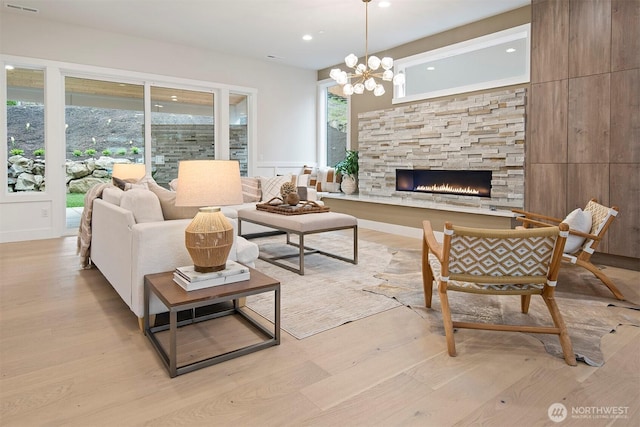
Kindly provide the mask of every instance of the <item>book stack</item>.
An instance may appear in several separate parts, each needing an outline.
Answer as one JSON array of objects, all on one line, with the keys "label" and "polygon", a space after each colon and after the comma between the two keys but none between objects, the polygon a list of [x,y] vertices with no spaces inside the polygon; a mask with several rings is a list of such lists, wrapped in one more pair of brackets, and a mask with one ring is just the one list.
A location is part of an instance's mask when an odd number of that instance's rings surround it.
[{"label": "book stack", "polygon": [[234,261],[228,260],[225,269],[220,271],[203,273],[195,271],[193,265],[176,268],[174,272],[174,281],[187,291],[191,291],[210,287],[233,283],[250,279],[250,273],[249,268]]}]

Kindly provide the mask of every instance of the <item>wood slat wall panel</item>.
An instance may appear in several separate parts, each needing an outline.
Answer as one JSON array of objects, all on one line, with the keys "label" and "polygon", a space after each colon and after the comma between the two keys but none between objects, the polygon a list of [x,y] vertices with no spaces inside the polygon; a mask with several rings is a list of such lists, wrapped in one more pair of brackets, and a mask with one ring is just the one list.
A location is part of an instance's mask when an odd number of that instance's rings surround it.
[{"label": "wood slat wall panel", "polygon": [[617,255],[640,258],[640,178],[639,167],[637,163],[612,165],[610,173],[610,197],[611,205],[617,205],[620,209],[620,213],[607,233],[609,237],[609,253]]},{"label": "wood slat wall panel", "polygon": [[610,127],[610,74],[601,74],[581,78],[569,79],[568,143],[568,162],[573,163],[608,163],[609,159]]},{"label": "wood slat wall panel", "polygon": [[606,73],[610,71],[611,43],[611,0],[587,1],[571,0],[569,18],[569,77],[578,77],[601,73]]},{"label": "wood slat wall panel", "polygon": [[531,82],[535,83],[566,79],[568,75],[568,63],[569,13],[569,1],[546,0],[533,2],[537,6],[532,8],[532,26],[536,28],[535,35],[531,40]]},{"label": "wood slat wall panel", "polygon": [[612,0],[612,21],[611,71],[616,71],[634,68],[640,68],[640,0]]},{"label": "wood slat wall panel", "polygon": [[567,130],[568,90],[568,79],[532,85],[531,90],[529,119],[530,123],[530,143],[527,147],[527,157],[533,163],[565,163],[567,159]]},{"label": "wood slat wall panel", "polygon": [[[603,205],[610,206],[609,201],[609,164],[600,164],[596,163],[588,164],[569,164],[567,167],[567,203],[565,212],[568,213],[577,208],[584,208],[587,203],[591,198],[595,198]],[[607,252],[607,234],[598,247],[598,252]]]},{"label": "wood slat wall panel", "polygon": [[611,112],[610,163],[640,163],[640,68],[630,70],[611,73]]},{"label": "wood slat wall panel", "polygon": [[557,164],[533,164],[528,168],[527,189],[527,210],[559,218],[566,217],[567,164]]}]

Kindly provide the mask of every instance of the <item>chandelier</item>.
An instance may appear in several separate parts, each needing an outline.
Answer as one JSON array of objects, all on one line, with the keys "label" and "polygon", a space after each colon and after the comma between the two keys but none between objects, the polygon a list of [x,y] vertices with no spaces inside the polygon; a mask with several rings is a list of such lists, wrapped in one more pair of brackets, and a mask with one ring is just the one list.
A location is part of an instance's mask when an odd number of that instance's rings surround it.
[{"label": "chandelier", "polygon": [[394,84],[402,84],[404,74],[399,74],[394,77],[393,69],[393,59],[390,57],[384,57],[381,59],[376,56],[368,57],[368,3],[372,0],[362,0],[365,5],[365,54],[364,63],[358,63],[358,57],[353,53],[348,55],[345,59],[345,63],[347,67],[353,70],[348,72],[337,68],[332,69],[329,76],[342,86],[344,95],[360,94],[364,93],[365,89],[373,92],[375,96],[380,96],[384,94],[385,90],[383,85],[375,80],[377,78],[386,81],[393,81]]}]

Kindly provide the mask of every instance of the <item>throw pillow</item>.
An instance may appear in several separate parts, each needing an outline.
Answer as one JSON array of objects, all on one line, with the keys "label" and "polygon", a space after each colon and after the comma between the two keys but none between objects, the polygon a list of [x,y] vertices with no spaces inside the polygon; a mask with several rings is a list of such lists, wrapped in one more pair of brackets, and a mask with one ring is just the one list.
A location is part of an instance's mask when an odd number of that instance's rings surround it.
[{"label": "throw pillow", "polygon": [[259,178],[241,177],[242,190],[243,196],[243,203],[259,202],[262,196]]},{"label": "throw pillow", "polygon": [[317,191],[326,192],[340,192],[340,187],[339,174],[336,173],[334,168],[319,168],[317,178],[317,182],[316,187]]},{"label": "throw pillow", "polygon": [[120,202],[121,207],[132,212],[135,219],[136,223],[155,222],[164,220],[162,211],[158,197],[152,192],[147,189],[132,189],[123,193]]},{"label": "throw pillow", "polygon": [[[592,224],[592,217],[590,212],[578,208],[567,215],[563,222],[569,225],[570,229],[586,233],[590,232]],[[583,244],[586,238],[570,234],[565,244],[564,253],[570,254],[576,252]]]},{"label": "throw pillow", "polygon": [[123,190],[116,186],[110,186],[112,187],[107,187],[103,189],[102,195],[102,199],[107,202],[115,205],[120,206],[121,199],[124,193]]},{"label": "throw pillow", "polygon": [[282,185],[286,182],[291,182],[292,180],[291,176],[287,175],[288,176],[278,176],[267,178],[260,178],[260,183],[262,191],[262,202],[269,202],[272,198],[276,197],[280,197],[280,189]]},{"label": "throw pillow", "polygon": [[149,189],[156,195],[159,200],[163,216],[165,220],[186,219],[194,218],[199,210],[199,207],[175,207],[176,193],[162,187],[156,183],[149,181],[148,184]]},{"label": "throw pillow", "polygon": [[123,180],[116,177],[112,177],[112,181],[113,185],[122,190],[125,191],[136,188],[139,189],[148,189],[148,186],[146,182],[142,182],[136,179],[127,179]]}]

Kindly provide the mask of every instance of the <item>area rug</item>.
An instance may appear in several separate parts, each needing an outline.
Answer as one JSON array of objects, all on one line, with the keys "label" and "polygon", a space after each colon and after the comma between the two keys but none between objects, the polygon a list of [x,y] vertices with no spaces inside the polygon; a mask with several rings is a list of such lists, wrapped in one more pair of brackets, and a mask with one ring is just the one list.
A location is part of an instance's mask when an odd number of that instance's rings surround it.
[{"label": "area rug", "polygon": [[[367,241],[359,241],[358,264],[356,265],[319,254],[305,255],[305,275],[301,275],[273,265],[261,260],[256,261],[256,269],[281,281],[281,328],[296,338],[302,339],[347,323],[403,305],[397,301],[384,296],[362,290],[385,282],[373,276],[391,261],[391,255],[385,246]],[[348,257],[352,256],[352,238],[350,233],[332,232],[306,236],[304,245]],[[285,244],[285,235],[253,239],[259,246],[260,252],[270,256],[297,253],[299,249]],[[247,307],[273,322],[273,292],[247,297]],[[290,259],[291,265],[297,267],[298,257]]]},{"label": "area rug", "polygon": [[[599,346],[602,336],[615,331],[619,324],[640,326],[640,306],[634,302],[616,300],[596,278],[584,269],[566,265],[561,270],[556,293],[556,299],[568,329],[577,359],[591,366],[600,366],[605,362]],[[425,308],[421,271],[421,250],[389,249],[393,256],[386,269],[375,277],[386,280],[383,284],[366,288],[369,292],[386,296],[408,306],[428,321],[431,331],[444,335],[439,294],[434,285],[431,309]],[[453,319],[464,321],[480,321],[519,324],[554,325],[541,297],[532,296],[529,314],[520,313],[520,296],[483,296],[453,291],[449,296]],[[612,267],[607,273],[620,288],[624,295],[632,301],[638,301],[637,283],[640,279],[640,272],[617,277]],[[562,352],[557,335],[529,334],[542,342],[547,352],[562,359]]]}]

